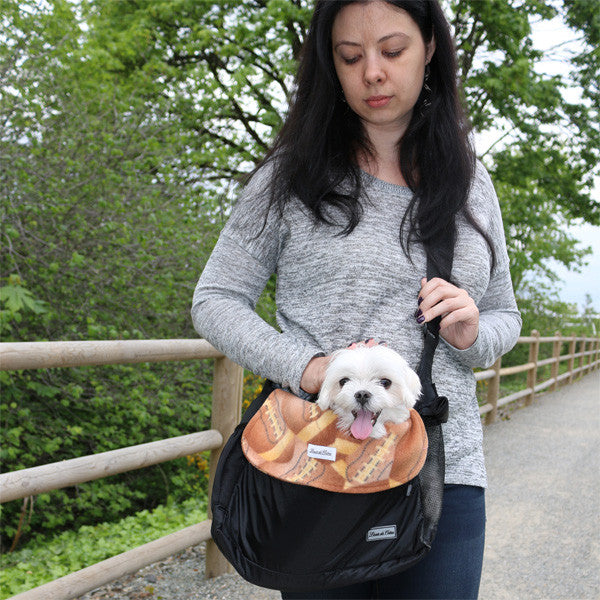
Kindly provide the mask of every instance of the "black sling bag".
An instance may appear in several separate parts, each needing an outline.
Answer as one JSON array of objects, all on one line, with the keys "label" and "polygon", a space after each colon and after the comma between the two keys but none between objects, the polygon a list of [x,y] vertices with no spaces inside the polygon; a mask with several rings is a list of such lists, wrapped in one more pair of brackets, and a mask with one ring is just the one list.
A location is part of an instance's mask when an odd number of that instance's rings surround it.
[{"label": "black sling bag", "polygon": [[[246,426],[276,387],[268,381],[259,396],[253,401],[225,446],[219,461],[214,482],[211,504],[213,516],[211,534],[219,549],[244,579],[260,587],[301,592],[338,587],[389,576],[411,567],[424,557],[433,542],[441,510],[444,481],[444,449],[441,425],[448,418],[448,400],[438,395],[431,377],[433,356],[439,339],[439,319],[424,326],[424,344],[420,363],[417,372],[422,382],[422,394],[415,407],[425,425],[428,441],[425,463],[418,475],[400,486],[378,492],[359,494],[338,493],[288,482],[272,477],[253,466],[243,454],[241,440]],[[435,269],[429,259],[427,269],[429,279],[437,273],[448,279],[452,261],[445,255],[442,269]]]}]

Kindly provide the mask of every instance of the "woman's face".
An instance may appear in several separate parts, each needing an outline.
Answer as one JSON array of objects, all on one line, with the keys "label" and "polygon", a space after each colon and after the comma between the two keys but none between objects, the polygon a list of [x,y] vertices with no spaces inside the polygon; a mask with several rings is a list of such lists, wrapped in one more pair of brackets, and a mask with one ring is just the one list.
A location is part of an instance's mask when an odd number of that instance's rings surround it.
[{"label": "woman's face", "polygon": [[413,109],[423,86],[425,65],[429,62],[435,48],[434,40],[426,46],[418,26],[407,12],[380,0],[375,0],[367,3],[352,3],[342,9],[336,16],[332,30],[332,46],[334,65],[348,105],[360,118],[369,137],[379,128],[397,132],[399,139],[406,129],[411,118]]}]

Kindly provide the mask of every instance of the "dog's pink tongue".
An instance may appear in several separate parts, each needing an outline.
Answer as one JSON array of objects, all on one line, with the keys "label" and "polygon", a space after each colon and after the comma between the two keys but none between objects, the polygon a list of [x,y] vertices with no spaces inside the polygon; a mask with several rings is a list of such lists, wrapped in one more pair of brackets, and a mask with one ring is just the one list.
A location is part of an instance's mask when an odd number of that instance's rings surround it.
[{"label": "dog's pink tongue", "polygon": [[351,434],[357,439],[364,440],[370,435],[373,429],[372,421],[373,413],[367,410],[360,409],[351,427]]}]

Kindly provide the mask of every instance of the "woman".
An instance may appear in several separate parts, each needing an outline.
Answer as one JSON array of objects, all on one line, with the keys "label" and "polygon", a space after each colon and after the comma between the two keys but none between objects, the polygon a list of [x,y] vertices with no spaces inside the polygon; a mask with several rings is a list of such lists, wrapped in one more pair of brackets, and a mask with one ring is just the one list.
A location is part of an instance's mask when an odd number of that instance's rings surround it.
[{"label": "woman", "polygon": [[[439,393],[450,399],[450,418],[444,429],[446,472],[444,503],[434,547],[426,558],[414,568],[387,579],[313,594],[282,592],[284,598],[476,598],[479,588],[485,528],[484,489],[486,484],[481,431],[472,367],[490,365],[516,343],[521,324],[512,289],[500,212],[493,186],[483,166],[476,162],[457,97],[455,55],[447,23],[437,2],[428,0],[348,2],[333,0],[318,0],[299,67],[297,91],[284,126],[271,151],[245,189],[221,235],[195,290],[192,313],[196,330],[232,360],[300,395],[319,392],[330,353],[359,339],[382,339],[415,366],[422,347],[421,325],[441,315],[441,343],[436,353],[433,372]],[[277,273],[278,332],[258,317],[253,308],[271,274]],[[454,251],[452,281],[425,278],[427,254],[434,259],[453,243]]]}]

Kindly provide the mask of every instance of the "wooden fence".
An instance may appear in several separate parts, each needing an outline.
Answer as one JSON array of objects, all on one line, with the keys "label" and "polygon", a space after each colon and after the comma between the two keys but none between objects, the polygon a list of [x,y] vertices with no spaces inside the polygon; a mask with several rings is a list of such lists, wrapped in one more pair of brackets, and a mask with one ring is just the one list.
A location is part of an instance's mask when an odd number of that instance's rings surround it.
[{"label": "wooden fence", "polygon": [[[6,502],[136,469],[211,449],[209,489],[210,494],[216,466],[223,445],[239,421],[241,413],[243,370],[217,351],[204,340],[149,340],[145,341],[56,342],[0,343],[0,370],[12,370],[206,359],[214,359],[212,419],[210,430],[13,472],[0,475],[0,502]],[[527,405],[532,402],[536,393],[548,388],[555,389],[562,383],[568,383],[600,366],[600,338],[580,337],[562,337],[558,331],[554,337],[540,337],[539,332],[533,331],[531,336],[518,338],[520,344],[529,344],[529,358],[526,364],[502,368],[500,358],[491,369],[475,373],[478,381],[488,380],[486,402],[479,408],[486,424],[495,421],[499,407],[524,398]],[[210,514],[207,520],[15,596],[9,600],[66,600],[74,598],[201,542],[207,541],[206,562],[206,577],[214,577],[232,569],[210,539]],[[527,373],[526,388],[500,398],[500,378],[523,372]],[[539,361],[539,345],[553,343],[551,357]],[[539,368],[551,366],[550,378],[538,382]],[[560,364],[568,360],[566,369],[561,373]]]},{"label": "wooden fence", "polygon": [[[480,408],[480,414],[485,416],[485,425],[495,421],[500,407],[524,398],[526,406],[532,403],[536,394],[547,389],[556,390],[559,384],[572,383],[575,377],[586,374],[600,365],[600,338],[570,336],[566,338],[557,331],[553,337],[541,337],[538,331],[533,330],[529,336],[519,338],[518,344],[529,344],[529,352],[528,363],[502,368],[502,356],[490,369],[474,373],[477,381],[489,380],[486,401]],[[500,378],[521,373],[527,373],[526,387],[500,398]],[[552,344],[552,356],[539,360],[540,344]],[[550,378],[538,382],[539,369],[545,366],[551,366]],[[560,364],[568,360],[566,370],[561,373]],[[563,354],[565,347],[567,352]]]}]

